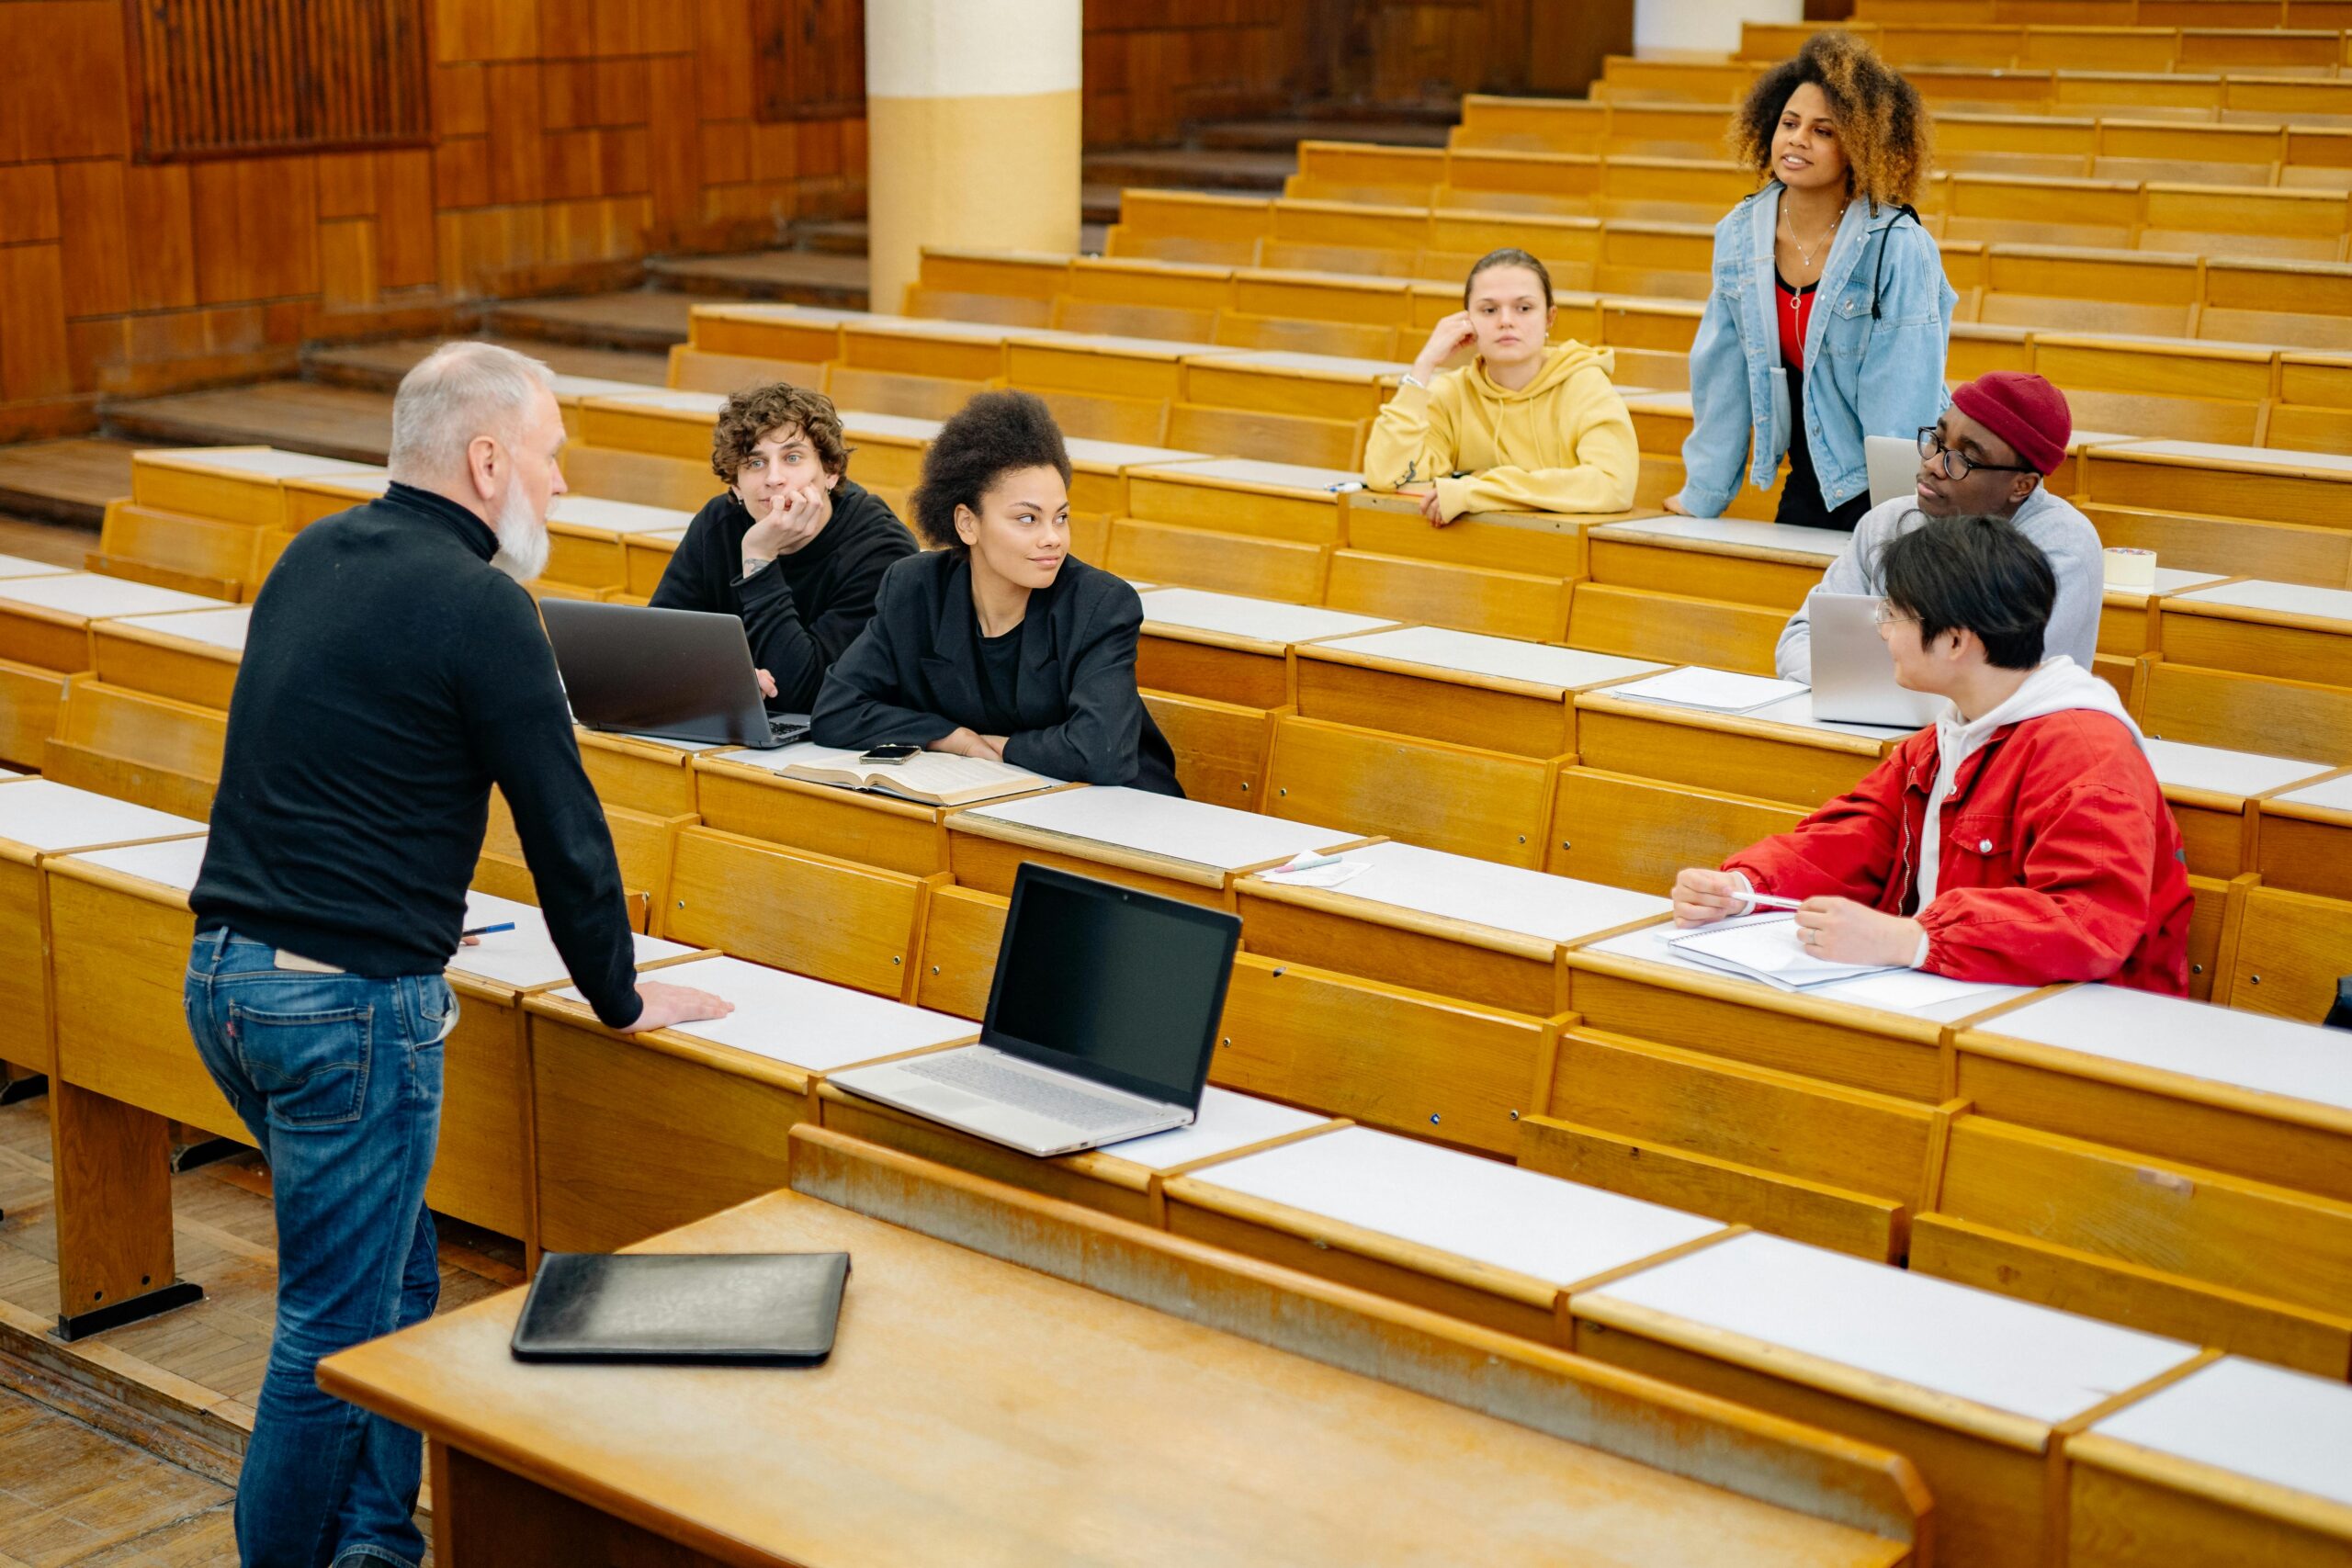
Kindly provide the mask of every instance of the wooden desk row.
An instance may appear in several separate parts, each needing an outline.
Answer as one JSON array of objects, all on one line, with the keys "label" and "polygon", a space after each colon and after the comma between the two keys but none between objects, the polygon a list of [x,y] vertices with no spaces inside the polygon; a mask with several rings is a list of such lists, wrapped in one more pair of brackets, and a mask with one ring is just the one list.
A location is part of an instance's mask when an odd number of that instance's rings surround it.
[{"label": "wooden desk row", "polygon": [[[2002,25],[1892,20],[1849,24],[1852,30],[1874,45],[1893,64],[1954,64],[2088,70],[2190,71],[2223,69],[2332,77],[2339,64],[2351,60],[2340,17],[2294,30],[2280,28],[2267,17],[2255,25],[2239,28],[2092,26],[2024,23]],[[1809,34],[1802,24],[1743,22],[1741,59],[1779,60],[1791,56]]]}]

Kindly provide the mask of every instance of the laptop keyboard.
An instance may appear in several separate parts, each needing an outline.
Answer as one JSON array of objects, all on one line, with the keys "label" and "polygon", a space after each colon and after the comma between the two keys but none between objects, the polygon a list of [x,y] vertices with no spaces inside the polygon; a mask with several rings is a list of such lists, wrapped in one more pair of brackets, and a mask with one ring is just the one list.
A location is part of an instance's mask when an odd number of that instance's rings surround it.
[{"label": "laptop keyboard", "polygon": [[919,1058],[899,1064],[904,1070],[1090,1133],[1131,1125],[1138,1119],[1139,1110],[1133,1101],[1116,1100],[1024,1072],[967,1051]]},{"label": "laptop keyboard", "polygon": [[768,719],[771,739],[778,744],[790,744],[806,738],[810,731],[810,725],[806,719],[778,715],[769,715]]}]

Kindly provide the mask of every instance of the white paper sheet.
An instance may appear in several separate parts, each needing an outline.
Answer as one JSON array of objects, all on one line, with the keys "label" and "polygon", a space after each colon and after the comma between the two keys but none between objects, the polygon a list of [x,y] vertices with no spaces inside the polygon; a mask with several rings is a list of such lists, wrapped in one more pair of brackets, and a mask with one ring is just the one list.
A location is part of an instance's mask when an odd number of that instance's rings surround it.
[{"label": "white paper sheet", "polygon": [[1591,1292],[1594,1299],[1621,1301],[2041,1422],[2060,1422],[2193,1358],[2198,1348],[1862,1259],[1752,1232],[1629,1276]]},{"label": "white paper sheet", "polygon": [[1802,682],[1766,678],[1702,667],[1686,667],[1660,675],[1611,688],[1611,695],[1733,714],[1745,713],[1808,692]]},{"label": "white paper sheet", "polygon": [[48,852],[133,840],[202,835],[208,824],[42,779],[30,779],[0,787],[0,838]]},{"label": "white paper sheet", "polygon": [[2227,1357],[2101,1420],[2091,1428],[2102,1435],[2352,1506],[2352,1385],[2235,1357]]},{"label": "white paper sheet", "polygon": [[[910,1050],[971,1040],[979,1031],[967,1021],[725,955],[665,967],[645,977],[709,992],[733,1003],[736,1010],[726,1018],[673,1026],[673,1032],[809,1070],[825,1071]],[[558,994],[577,999],[578,990],[569,987]]]},{"label": "white paper sheet", "polygon": [[1895,966],[1830,962],[1817,957],[1800,941],[1794,914],[1776,911],[1751,915],[1679,931],[1668,941],[1686,958],[1792,989],[1803,989],[1880,973]]},{"label": "white paper sheet", "polygon": [[1351,1127],[1238,1159],[1202,1173],[1201,1179],[1216,1186],[1565,1286],[1722,1230],[1718,1222],[1473,1156],[1362,1127]]},{"label": "white paper sheet", "polygon": [[[496,984],[531,987],[570,978],[568,970],[549,934],[541,910],[537,907],[469,889],[463,925],[469,929],[512,921],[515,930],[484,935],[478,945],[460,947],[447,966],[448,971]],[[689,946],[633,933],[635,961],[640,964],[696,951]]]},{"label": "white paper sheet", "polygon": [[1213,1086],[1206,1086],[1193,1124],[1104,1146],[1104,1152],[1156,1170],[1163,1170],[1327,1122],[1329,1118]]},{"label": "white paper sheet", "polygon": [[1368,835],[1273,818],[1121,786],[1091,786],[974,807],[965,815],[1009,822],[1225,872],[1289,858],[1302,852],[1329,850]]}]

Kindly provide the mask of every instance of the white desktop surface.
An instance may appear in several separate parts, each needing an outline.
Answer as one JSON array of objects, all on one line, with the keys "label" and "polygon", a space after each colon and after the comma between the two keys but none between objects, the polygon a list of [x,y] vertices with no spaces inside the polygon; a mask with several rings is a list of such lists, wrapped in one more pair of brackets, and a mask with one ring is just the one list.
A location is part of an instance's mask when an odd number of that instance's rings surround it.
[{"label": "white desktop surface", "polygon": [[2154,739],[2145,740],[2147,757],[2160,784],[2240,796],[2256,795],[2293,782],[2312,779],[2334,771],[2334,764],[2289,759]]},{"label": "white desktop surface", "polygon": [[555,397],[560,401],[577,401],[585,399],[625,395],[643,389],[649,384],[605,378],[554,373],[551,377]]},{"label": "white desktop surface", "polygon": [[[1294,350],[1249,350],[1227,355],[1226,364],[1251,368],[1307,373],[1332,379],[1373,379],[1400,376],[1413,368],[1409,362],[1387,361],[1351,356],[1316,355]],[[1385,284],[1388,279],[1371,279]]]},{"label": "white desktop surface", "polygon": [[[512,921],[516,929],[482,936],[478,946],[461,946],[447,965],[448,972],[496,984],[530,987],[570,979],[569,972],[553,942],[540,908],[472,890],[468,891],[464,924],[468,929]],[[692,947],[632,932],[635,960],[639,964],[693,953]]]},{"label": "white desktop surface", "polygon": [[1439,627],[1411,626],[1334,639],[1328,646],[1355,653],[1442,670],[1574,690],[1603,682],[1661,672],[1670,667],[1656,662]]},{"label": "white desktop surface", "polygon": [[1085,786],[971,807],[958,816],[1001,821],[1223,871],[1289,859],[1302,852],[1326,850],[1370,835],[1292,821],[1121,786]]},{"label": "white desktop surface", "polygon": [[550,517],[551,523],[623,534],[684,529],[691,523],[691,514],[684,511],[585,496],[566,494],[554,502]]},{"label": "white desktop surface", "polygon": [[220,609],[181,612],[154,616],[109,617],[128,625],[142,626],[163,634],[232,651],[243,652],[252,612],[251,604]]},{"label": "white desktop surface", "polygon": [[135,456],[135,462],[196,470],[274,479],[385,474],[384,468],[378,465],[323,457],[266,446],[141,450]]},{"label": "white desktop surface", "polygon": [[2226,1357],[2094,1424],[2092,1431],[2156,1451],[2352,1506],[2352,1385],[2235,1357]]},{"label": "white desktop surface", "polygon": [[[1670,911],[1671,903],[1664,897],[1392,841],[1345,852],[1345,860],[1370,867],[1332,890],[1332,895],[1466,922],[1560,943]],[[1281,886],[1286,879],[1259,874],[1251,882]]]},{"label": "white desktop surface", "polygon": [[1873,739],[1899,739],[1916,732],[1909,728],[1818,719],[1813,712],[1813,693],[1806,691],[1749,711],[1746,717],[1825,732],[1848,734]]},{"label": "white desktop surface", "polygon": [[1365,1128],[1351,1127],[1238,1159],[1201,1173],[1199,1179],[1243,1194],[1564,1286],[1721,1231],[1722,1223],[1463,1153]]},{"label": "white desktop surface", "polygon": [[639,387],[594,400],[602,404],[705,415],[715,419],[728,400],[719,394],[694,390],[652,387]]},{"label": "white desktop surface", "polygon": [[[649,976],[662,982],[708,991],[734,1004],[736,1010],[726,1018],[670,1026],[671,1032],[814,1071],[825,1071],[922,1047],[971,1040],[978,1031],[970,1021],[728,956],[713,956],[666,967]],[[577,1000],[577,988],[567,987],[559,995]]]},{"label": "white desktop surface", "polygon": [[1329,1122],[1327,1117],[1213,1086],[1206,1086],[1193,1124],[1104,1146],[1102,1152],[1160,1171]]},{"label": "white desktop surface", "polygon": [[74,574],[77,569],[6,554],[0,554],[0,579],[9,579],[54,576]]},{"label": "white desktop surface", "polygon": [[2004,1014],[1984,1025],[1986,1032],[2122,1063],[2340,1108],[2352,1109],[2352,1050],[2344,1032],[2307,1023],[2108,985],[2084,985]]},{"label": "white desktop surface", "polygon": [[2186,603],[2223,604],[2259,611],[2286,613],[2352,623],[2352,590],[2325,588],[2259,580],[2246,580],[2193,590],[2177,596]]},{"label": "white desktop surface", "polygon": [[1178,481],[1201,479],[1312,492],[1324,497],[1335,497],[1335,488],[1361,484],[1361,474],[1350,471],[1249,458],[1222,457],[1205,461],[1138,470],[1135,472]]},{"label": "white desktop surface", "polygon": [[191,891],[198,876],[209,841],[209,834],[195,837],[90,852],[74,856],[77,862],[105,868],[186,894]]},{"label": "white desktop surface", "polygon": [[208,824],[42,779],[35,778],[0,784],[0,838],[46,853],[136,840],[204,834]]},{"label": "white desktop surface", "polygon": [[1617,1301],[2045,1424],[2064,1421],[2195,1357],[2198,1348],[1884,1265],[1750,1232],[1604,1285],[1586,1299]]},{"label": "white desktop surface", "polygon": [[[1810,988],[1802,994],[1826,1000],[1839,1001],[1940,1023],[1951,1022],[2029,993],[2030,987],[1963,981],[1939,975],[1905,969]],[[1669,922],[1622,934],[1578,951],[1610,953],[1648,961],[1704,976],[1753,986],[1760,997],[1791,995],[1761,981],[1742,981],[1739,976],[1690,960],[1670,946],[1668,940],[1678,929]]]},{"label": "white desktop surface", "polygon": [[854,436],[886,437],[920,444],[927,444],[937,435],[944,422],[916,417],[842,409],[840,412],[845,433]]},{"label": "white desktop surface", "polygon": [[1593,532],[1608,538],[1637,535],[1714,543],[1817,556],[1826,562],[1834,559],[1851,545],[1852,536],[1845,531],[1730,518],[1659,517],[1604,525]]},{"label": "white desktop surface", "polygon": [[2110,455],[2167,457],[2202,463],[2218,462],[2248,468],[2292,473],[2299,470],[2320,470],[2352,478],[2352,457],[2321,451],[2275,449],[2236,445],[2166,439],[2117,438],[2128,443],[2129,452]]},{"label": "white desktop surface", "polygon": [[2154,569],[2153,583],[2143,586],[2104,584],[2104,592],[2119,595],[2131,602],[2178,594],[2203,584],[2223,581],[2227,574],[2159,566]]},{"label": "white desktop surface", "polygon": [[1181,449],[1157,447],[1089,438],[1066,438],[1065,446],[1075,467],[1118,470],[1148,464],[1167,464],[1208,460],[1213,455]]},{"label": "white desktop surface", "polygon": [[1304,606],[1189,588],[1160,588],[1141,596],[1146,624],[1220,633],[1268,642],[1286,644],[1366,631],[1393,624],[1379,617],[1358,615],[1316,606]]},{"label": "white desktop surface", "polygon": [[2279,795],[2276,799],[2343,811],[2352,811],[2352,772],[2340,777],[2304,786]]},{"label": "white desktop surface", "polygon": [[0,581],[0,600],[90,618],[107,618],[188,610],[215,610],[232,607],[228,601],[157,587],[141,582],[88,573],[62,575]]}]

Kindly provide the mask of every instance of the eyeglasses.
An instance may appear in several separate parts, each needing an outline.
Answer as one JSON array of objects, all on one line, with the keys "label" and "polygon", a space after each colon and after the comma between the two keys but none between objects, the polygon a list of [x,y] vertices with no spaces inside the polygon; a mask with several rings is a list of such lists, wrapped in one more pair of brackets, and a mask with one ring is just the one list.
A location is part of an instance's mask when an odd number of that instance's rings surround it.
[{"label": "eyeglasses", "polygon": [[1890,601],[1881,600],[1874,608],[1872,617],[1874,625],[1882,628],[1891,625],[1905,622],[1917,622],[1920,617],[1897,612]]},{"label": "eyeglasses", "polygon": [[[1944,446],[1938,427],[1930,426],[1918,429],[1917,443],[1920,457],[1936,465],[1947,479],[1964,479],[1976,470],[2039,474],[2040,470],[2030,466],[1992,464],[1974,459],[1955,449]],[[1956,473],[1952,466],[1956,461],[1959,466]]]}]

